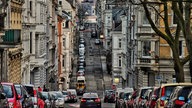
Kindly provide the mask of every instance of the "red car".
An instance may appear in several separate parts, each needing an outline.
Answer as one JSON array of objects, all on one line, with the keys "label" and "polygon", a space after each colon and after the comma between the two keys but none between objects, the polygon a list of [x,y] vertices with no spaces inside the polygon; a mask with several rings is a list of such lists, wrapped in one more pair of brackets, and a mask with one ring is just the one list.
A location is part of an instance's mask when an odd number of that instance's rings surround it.
[{"label": "red car", "polygon": [[14,83],[2,82],[1,83],[3,87],[4,91],[4,93],[5,93],[9,103],[9,107],[12,108],[22,108],[22,106],[20,102],[21,96],[17,94],[16,89],[14,85]]},{"label": "red car", "polygon": [[45,100],[46,100],[41,93],[42,92],[37,92],[36,90],[37,94],[37,100],[38,108],[45,108],[46,107]]},{"label": "red car", "polygon": [[130,100],[127,101],[127,103],[126,107],[129,108],[134,108],[134,103],[136,98],[138,94],[137,95],[138,91],[136,89],[132,94]]},{"label": "red car", "polygon": [[156,102],[159,96],[159,95],[160,88],[158,87],[154,87],[150,96],[150,99],[148,101],[149,104],[149,108],[155,108]]}]

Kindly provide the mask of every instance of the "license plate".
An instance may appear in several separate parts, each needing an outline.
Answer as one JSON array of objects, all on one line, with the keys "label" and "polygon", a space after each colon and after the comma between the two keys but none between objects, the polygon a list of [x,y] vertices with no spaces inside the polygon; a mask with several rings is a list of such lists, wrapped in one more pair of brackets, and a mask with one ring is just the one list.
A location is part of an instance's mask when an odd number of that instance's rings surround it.
[{"label": "license plate", "polygon": [[95,102],[92,100],[87,100],[87,102]]}]

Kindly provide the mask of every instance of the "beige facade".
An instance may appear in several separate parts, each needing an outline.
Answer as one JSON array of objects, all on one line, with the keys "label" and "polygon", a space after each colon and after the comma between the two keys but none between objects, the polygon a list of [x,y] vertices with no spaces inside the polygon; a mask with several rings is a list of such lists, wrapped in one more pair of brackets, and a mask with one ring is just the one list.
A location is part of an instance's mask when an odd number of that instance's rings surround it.
[{"label": "beige facade", "polygon": [[[13,35],[20,38],[17,39],[20,40],[21,38],[21,30],[22,26],[21,19],[22,10],[22,6],[24,2],[24,0],[11,0],[9,3],[9,7],[7,8],[11,9],[8,13],[7,22],[9,22],[7,28],[5,29],[8,29],[8,34],[5,35]],[[20,44],[15,48],[9,48],[8,53],[8,82],[21,83],[21,57],[22,55],[21,50],[22,52],[21,44]],[[12,33],[14,34],[11,34]]]}]

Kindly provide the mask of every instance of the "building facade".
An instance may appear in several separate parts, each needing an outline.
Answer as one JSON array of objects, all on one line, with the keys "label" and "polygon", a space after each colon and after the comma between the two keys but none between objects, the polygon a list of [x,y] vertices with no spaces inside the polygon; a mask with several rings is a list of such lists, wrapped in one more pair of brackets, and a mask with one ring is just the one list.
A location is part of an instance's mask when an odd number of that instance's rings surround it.
[{"label": "building facade", "polygon": [[59,5],[62,16],[66,20],[62,20],[61,30],[60,45],[61,54],[59,55],[60,57],[60,61],[58,62],[61,62],[60,65],[61,68],[59,84],[60,86],[58,87],[62,90],[64,89],[65,91],[68,87],[69,89],[70,76],[72,72],[72,66],[74,58],[74,43],[75,37],[74,39],[76,27],[76,22],[75,15],[76,17],[75,6],[75,1],[73,0],[72,1],[66,0],[59,0]]},{"label": "building facade", "polygon": [[[6,29],[4,40],[7,40],[16,38],[18,39],[16,40],[21,42],[21,38],[22,24],[22,6],[24,2],[24,0],[10,0],[7,9],[6,26],[5,25]],[[7,63],[7,80],[8,82],[21,83],[21,69],[22,51],[22,47],[20,42],[17,47],[13,48],[8,48]]]}]

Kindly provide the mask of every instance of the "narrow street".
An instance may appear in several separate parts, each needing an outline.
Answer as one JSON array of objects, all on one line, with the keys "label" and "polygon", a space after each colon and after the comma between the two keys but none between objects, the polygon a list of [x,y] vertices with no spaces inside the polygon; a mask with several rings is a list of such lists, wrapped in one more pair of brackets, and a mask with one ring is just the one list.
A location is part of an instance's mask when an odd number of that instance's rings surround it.
[{"label": "narrow street", "polygon": [[[103,53],[103,52],[100,45],[95,45],[95,38],[91,38],[91,32],[87,31],[85,32],[83,32],[84,38],[86,42],[86,52],[85,56],[86,66],[85,70],[86,86],[86,92],[94,92],[98,93],[98,94],[102,101],[102,108],[113,108],[115,107],[114,103],[103,103],[103,93],[104,89],[104,81],[107,81],[108,79],[108,83],[110,80],[110,79],[106,73],[106,69],[102,69],[107,67],[105,65],[105,61],[102,65],[102,58],[101,53]],[[74,64],[74,67],[75,65],[76,69],[73,69],[73,76],[71,79],[71,88],[72,86],[74,87],[76,82],[75,77],[76,79],[76,74],[78,64]],[[80,104],[80,100],[79,99],[77,103],[66,103],[66,108],[79,108]],[[111,84],[109,82],[108,85],[105,85],[106,86],[108,86]],[[77,61],[78,59],[78,54],[77,56]],[[77,63],[76,61],[75,63]],[[79,97],[81,97],[80,95]]]}]

